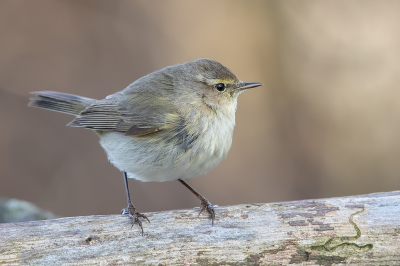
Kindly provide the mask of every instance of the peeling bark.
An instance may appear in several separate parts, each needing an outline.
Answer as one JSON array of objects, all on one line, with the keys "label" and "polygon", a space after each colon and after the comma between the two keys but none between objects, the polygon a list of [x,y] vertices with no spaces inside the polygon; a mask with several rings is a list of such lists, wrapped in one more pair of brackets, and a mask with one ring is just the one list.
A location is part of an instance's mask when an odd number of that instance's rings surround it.
[{"label": "peeling bark", "polygon": [[239,205],[216,208],[216,219],[214,227],[204,215],[198,216],[198,210],[182,210],[146,213],[151,223],[143,222],[144,237],[136,224],[132,227],[129,218],[119,215],[75,217],[29,222],[0,224],[0,265],[200,265],[375,265],[400,265],[400,191],[347,197],[277,203]]}]

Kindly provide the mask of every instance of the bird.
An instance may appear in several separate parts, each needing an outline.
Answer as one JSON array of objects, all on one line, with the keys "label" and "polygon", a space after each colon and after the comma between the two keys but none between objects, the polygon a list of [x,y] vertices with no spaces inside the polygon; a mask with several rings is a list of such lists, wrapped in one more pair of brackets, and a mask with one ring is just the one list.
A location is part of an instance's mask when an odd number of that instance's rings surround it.
[{"label": "bird", "polygon": [[143,227],[141,219],[150,222],[145,215],[137,211],[131,200],[128,184],[128,177],[145,182],[160,182],[177,180],[199,198],[202,207],[199,214],[206,210],[213,225],[215,218],[215,206],[184,180],[202,175],[214,168],[226,157],[231,146],[234,127],[238,96],[245,90],[261,86],[259,82],[244,82],[238,79],[235,74],[219,62],[204,57],[193,61],[169,66],[141,77],[122,90],[99,100],[66,93],[51,91],[35,91],[28,105],[76,116],[67,126],[91,129],[98,135],[100,144],[105,151],[110,162],[123,173],[128,206],[121,213],[129,216],[134,224],[138,224],[143,234]]}]

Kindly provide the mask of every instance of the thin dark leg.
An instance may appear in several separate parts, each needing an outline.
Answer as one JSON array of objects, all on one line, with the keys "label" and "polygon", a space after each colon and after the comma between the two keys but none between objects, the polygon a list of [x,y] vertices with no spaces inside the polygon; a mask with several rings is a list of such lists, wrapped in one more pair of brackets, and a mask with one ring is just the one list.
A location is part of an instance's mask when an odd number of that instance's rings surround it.
[{"label": "thin dark leg", "polygon": [[144,215],[136,211],[136,209],[134,205],[132,204],[129,191],[127,173],[123,171],[125,187],[126,191],[127,199],[127,208],[122,210],[121,214],[126,214],[133,220],[133,224],[132,225],[136,223],[139,225],[142,231],[142,236],[144,232],[143,231],[142,223],[139,219],[139,217],[142,218],[146,219],[149,223],[150,222],[148,218]]},{"label": "thin dark leg", "polygon": [[195,195],[201,200],[202,209],[200,211],[199,215],[201,214],[203,210],[206,210],[209,214],[210,218],[212,221],[212,225],[213,225],[215,217],[215,213],[213,205],[203,196],[200,194],[187,183],[181,179],[178,179],[179,183],[180,182],[186,187]]},{"label": "thin dark leg", "polygon": [[128,183],[127,173],[125,172],[123,172],[124,180],[125,187],[126,191],[127,198],[127,202],[128,206],[130,204],[132,204],[131,201],[129,188]]}]

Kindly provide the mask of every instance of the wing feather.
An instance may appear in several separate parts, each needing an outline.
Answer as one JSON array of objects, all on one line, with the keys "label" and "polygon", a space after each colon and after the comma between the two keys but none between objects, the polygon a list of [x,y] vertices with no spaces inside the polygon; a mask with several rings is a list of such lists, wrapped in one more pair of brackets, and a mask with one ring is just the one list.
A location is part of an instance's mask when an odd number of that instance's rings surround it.
[{"label": "wing feather", "polygon": [[68,124],[68,126],[85,128],[102,131],[115,131],[124,133],[131,136],[142,136],[160,131],[160,127],[165,123],[165,115],[160,114],[160,108],[152,108],[147,105],[141,108],[140,103],[136,106],[129,106],[129,104],[113,97],[109,97],[103,100],[97,101],[83,110],[82,112],[77,115],[75,119]]},{"label": "wing feather", "polygon": [[137,136],[141,136],[153,133],[170,128],[170,124],[175,124],[180,117],[178,108],[170,103],[174,89],[173,77],[164,71],[157,71],[135,81],[122,91],[108,96],[102,100],[94,102],[79,113],[69,126],[82,127],[102,131],[113,131],[122,132],[128,135]]}]

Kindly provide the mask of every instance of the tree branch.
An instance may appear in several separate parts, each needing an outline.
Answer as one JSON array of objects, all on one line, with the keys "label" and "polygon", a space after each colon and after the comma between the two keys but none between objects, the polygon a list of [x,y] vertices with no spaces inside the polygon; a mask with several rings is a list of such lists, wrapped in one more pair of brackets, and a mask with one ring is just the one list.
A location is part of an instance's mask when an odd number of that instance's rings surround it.
[{"label": "tree branch", "polygon": [[215,224],[211,227],[211,222],[203,215],[198,216],[198,210],[181,210],[145,213],[152,223],[143,222],[144,237],[137,225],[132,226],[128,217],[120,215],[75,217],[18,223],[0,224],[0,265],[150,265],[305,265],[400,265],[400,191],[347,197],[263,204],[257,204],[217,207]]}]

